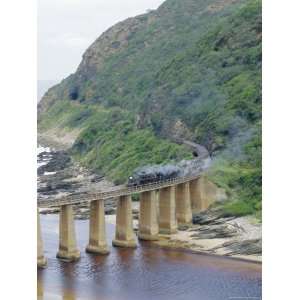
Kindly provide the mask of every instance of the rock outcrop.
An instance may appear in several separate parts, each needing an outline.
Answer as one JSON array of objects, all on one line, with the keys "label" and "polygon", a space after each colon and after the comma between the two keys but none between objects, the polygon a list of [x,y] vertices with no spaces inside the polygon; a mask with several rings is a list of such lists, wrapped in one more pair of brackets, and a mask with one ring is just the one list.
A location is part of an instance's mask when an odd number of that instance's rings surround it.
[{"label": "rock outcrop", "polygon": [[[90,192],[94,190],[96,191],[102,188],[112,186],[112,184],[106,180],[102,176],[84,168],[72,160],[68,151],[53,151],[49,152],[43,152],[38,155],[38,163],[40,166],[38,169],[38,194],[39,198],[47,198],[49,199],[71,194]],[[74,206],[75,215],[77,219],[89,219],[89,204],[80,204]],[[115,214],[116,204],[115,198],[105,201],[105,214]],[[59,213],[59,208],[52,208],[50,209],[44,209],[40,212],[45,214],[52,213]]]}]

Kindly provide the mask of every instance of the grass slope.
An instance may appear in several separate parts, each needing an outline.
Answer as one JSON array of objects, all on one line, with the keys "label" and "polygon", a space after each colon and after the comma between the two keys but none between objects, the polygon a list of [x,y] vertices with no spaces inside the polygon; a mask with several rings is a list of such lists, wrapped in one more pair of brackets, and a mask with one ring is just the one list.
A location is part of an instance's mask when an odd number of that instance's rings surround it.
[{"label": "grass slope", "polygon": [[106,57],[97,73],[79,70],[52,89],[42,103],[46,108],[39,116],[39,130],[44,131],[55,127],[65,129],[82,128],[81,133],[72,150],[75,157],[87,165],[119,182],[123,182],[135,167],[149,163],[158,163],[185,158],[191,156],[186,149],[162,138],[176,120],[180,120],[186,125],[196,141],[206,146],[214,158],[214,164],[208,175],[213,181],[227,190],[232,200],[224,206],[224,214],[242,215],[252,213],[260,215],[261,207],[261,0],[184,0],[167,0],[157,11],[137,17],[138,25],[128,38],[128,45]]},{"label": "grass slope", "polygon": [[39,130],[42,131],[52,128],[67,130],[71,130],[75,128],[81,129],[81,132],[72,149],[72,153],[76,159],[80,161],[85,165],[106,176],[117,183],[121,183],[125,182],[134,169],[140,166],[151,164],[165,163],[173,161],[178,161],[184,158],[191,159],[191,152],[184,147],[170,142],[164,139],[156,137],[150,129],[136,129],[134,116],[131,112],[116,108],[107,109],[98,105],[88,104],[79,104],[68,101],[57,101],[49,110],[39,123]]},{"label": "grass slope", "polygon": [[253,0],[226,19],[221,21],[204,36],[200,40],[195,46],[178,55],[167,65],[161,69],[153,86],[153,91],[144,109],[151,111],[151,105],[154,106],[159,98],[161,110],[153,113],[151,120],[153,129],[161,128],[164,124],[157,125],[157,120],[161,121],[168,115],[172,117],[176,116],[185,122],[194,132],[196,141],[207,146],[215,158],[214,166],[210,172],[210,178],[219,185],[225,188],[231,195],[232,202],[225,206],[226,214],[242,215],[256,212],[259,216],[261,209],[261,1]]}]

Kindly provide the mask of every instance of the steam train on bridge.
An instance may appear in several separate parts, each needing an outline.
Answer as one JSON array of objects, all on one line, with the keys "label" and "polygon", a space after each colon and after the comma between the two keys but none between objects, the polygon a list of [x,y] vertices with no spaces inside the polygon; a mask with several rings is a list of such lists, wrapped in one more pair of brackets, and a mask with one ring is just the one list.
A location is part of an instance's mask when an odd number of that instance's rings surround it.
[{"label": "steam train on bridge", "polygon": [[154,183],[174,179],[178,177],[188,176],[198,174],[205,170],[210,166],[211,160],[210,156],[207,150],[204,146],[185,140],[180,143],[182,143],[189,147],[193,150],[193,155],[195,158],[191,160],[183,160],[176,164],[156,165],[146,166],[136,169],[133,173],[128,179],[127,187],[132,187]]},{"label": "steam train on bridge", "polygon": [[157,165],[153,166],[145,167],[137,169],[130,177],[129,177],[127,185],[129,187],[144,185],[157,182],[164,181],[172,179],[179,177],[181,173],[181,169],[177,166],[169,165],[162,166]]},{"label": "steam train on bridge", "polygon": [[147,166],[140,168],[136,169],[133,173],[128,179],[127,187],[132,187],[144,185],[174,179],[179,177],[190,176],[200,173],[206,169],[208,165],[206,161],[202,161],[197,159],[189,160],[189,161],[185,160],[175,165],[168,164],[166,165],[157,165]]}]

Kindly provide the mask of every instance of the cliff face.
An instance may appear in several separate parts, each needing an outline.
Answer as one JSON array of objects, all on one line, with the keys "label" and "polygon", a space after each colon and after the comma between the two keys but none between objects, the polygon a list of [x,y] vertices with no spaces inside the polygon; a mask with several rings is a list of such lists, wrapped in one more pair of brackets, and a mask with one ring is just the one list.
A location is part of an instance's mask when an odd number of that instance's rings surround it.
[{"label": "cliff face", "polygon": [[[86,51],[76,73],[71,75],[52,91],[50,98],[59,100],[63,98],[85,102],[95,102],[110,106],[118,105],[131,109],[137,108],[136,104],[140,104],[144,102],[147,95],[151,89],[151,83],[155,80],[157,72],[168,63],[179,53],[193,45],[208,31],[211,26],[233,11],[248,0],[190,0],[180,1],[168,0],[155,11],[134,18],[130,18],[113,26],[101,35]],[[49,106],[41,104],[41,112],[51,105],[51,101],[46,98],[44,104],[49,101]]]},{"label": "cliff face", "polygon": [[128,47],[132,35],[147,23],[148,17],[137,17],[135,18],[131,18],[117,24],[112,27],[99,37],[87,50],[84,54],[81,62],[76,73],[86,79],[90,79],[96,74],[100,72],[105,66],[106,60],[110,57],[123,51]]},{"label": "cliff face", "polygon": [[[120,22],[106,31],[87,49],[76,72],[48,91],[39,104],[39,132],[78,129],[79,135],[73,147],[74,155],[88,165],[104,173],[112,173],[114,178],[123,179],[137,166],[149,163],[177,160],[188,156],[186,150],[160,138],[183,138],[192,140],[205,145],[216,159],[216,169],[211,177],[220,185],[238,192],[238,196],[253,185],[260,186],[260,178],[261,58],[261,2],[257,0],[168,0],[155,11]],[[260,197],[260,188],[253,194],[247,193],[241,197],[246,199],[255,198],[253,208]],[[245,179],[239,179],[241,168],[245,168]],[[219,175],[220,167],[225,174],[221,180]]]}]

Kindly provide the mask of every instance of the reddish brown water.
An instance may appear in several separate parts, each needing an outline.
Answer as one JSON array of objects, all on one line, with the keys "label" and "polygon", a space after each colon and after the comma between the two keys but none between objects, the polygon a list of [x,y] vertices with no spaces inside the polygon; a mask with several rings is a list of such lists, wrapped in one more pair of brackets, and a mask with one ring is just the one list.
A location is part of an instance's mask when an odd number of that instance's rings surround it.
[{"label": "reddish brown water", "polygon": [[[41,222],[45,251],[48,261],[48,267],[38,271],[38,292],[41,299],[65,299],[112,300],[197,300],[248,300],[261,299],[261,265],[221,257],[209,256],[150,247],[148,243],[140,243],[137,249],[124,249],[111,247],[111,253],[107,256],[98,256],[87,254],[83,252],[88,240],[88,221],[76,221],[77,241],[82,255],[80,261],[73,263],[68,263],[60,261],[55,258],[58,247],[58,215],[50,215],[41,217]],[[114,226],[107,223],[107,230],[108,240],[110,244],[114,233]]]}]

